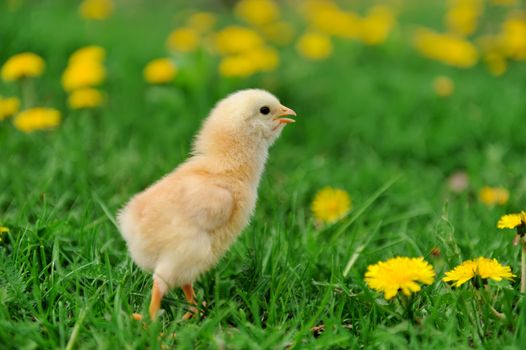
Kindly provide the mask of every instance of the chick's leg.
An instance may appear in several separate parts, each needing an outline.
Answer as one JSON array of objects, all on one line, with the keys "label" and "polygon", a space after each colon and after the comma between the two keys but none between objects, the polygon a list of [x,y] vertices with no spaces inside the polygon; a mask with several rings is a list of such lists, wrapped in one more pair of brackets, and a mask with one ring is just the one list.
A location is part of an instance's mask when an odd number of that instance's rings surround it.
[{"label": "chick's leg", "polygon": [[[166,283],[160,278],[154,274],[153,279],[153,284],[151,296],[151,300],[149,308],[150,319],[155,320],[158,312],[160,308],[160,304],[163,297],[168,289]],[[142,320],[142,315],[135,313],[131,316],[136,320]]]},{"label": "chick's leg", "polygon": [[192,284],[187,284],[182,287],[186,300],[190,303],[194,305],[198,305],[197,304],[195,300],[195,292],[193,288]]},{"label": "chick's leg", "polygon": [[157,280],[154,278],[152,290],[151,295],[151,300],[149,308],[150,319],[153,320],[155,319],[160,308],[160,305],[162,297],[158,284]]},{"label": "chick's leg", "polygon": [[[192,284],[187,284],[182,286],[183,291],[185,295],[187,302],[193,305],[197,305],[197,303],[195,299],[195,293]],[[186,320],[190,318],[199,311],[195,307],[191,307],[189,312],[188,312],[183,315],[183,319]]]}]

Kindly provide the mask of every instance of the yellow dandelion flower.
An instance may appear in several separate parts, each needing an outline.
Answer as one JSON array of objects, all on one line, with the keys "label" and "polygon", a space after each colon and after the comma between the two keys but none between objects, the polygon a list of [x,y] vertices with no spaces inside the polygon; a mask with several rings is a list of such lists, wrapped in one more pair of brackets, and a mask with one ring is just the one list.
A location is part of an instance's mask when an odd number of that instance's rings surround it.
[{"label": "yellow dandelion flower", "polygon": [[105,49],[99,46],[95,45],[91,45],[79,49],[72,54],[69,59],[69,64],[73,64],[79,61],[92,61],[101,63],[104,61],[106,54]]},{"label": "yellow dandelion flower", "polygon": [[404,295],[409,296],[413,293],[420,291],[421,287],[418,283],[430,285],[434,281],[435,273],[432,266],[422,257],[415,258],[403,257],[395,257],[383,262],[368,266],[367,272],[365,274],[365,282],[370,288],[383,293],[386,300],[391,300],[400,290]]},{"label": "yellow dandelion flower", "polygon": [[262,48],[257,48],[246,53],[247,58],[251,60],[254,66],[257,71],[263,71],[265,72],[274,71],[277,67],[279,63],[279,57],[278,53],[275,49],[268,47],[260,47]]},{"label": "yellow dandelion flower", "polygon": [[89,20],[104,20],[110,16],[113,10],[114,5],[112,0],[84,0],[79,7],[79,11],[82,17]]},{"label": "yellow dandelion flower", "polygon": [[6,61],[2,67],[1,73],[3,81],[13,81],[28,77],[36,77],[41,75],[44,69],[45,64],[43,59],[39,56],[35,54],[30,52],[26,52],[15,55],[11,57]]},{"label": "yellow dandelion flower", "polygon": [[518,60],[526,60],[526,21],[524,18],[512,16],[504,21],[502,25],[501,34],[500,32],[501,39],[506,55],[513,59]]},{"label": "yellow dandelion flower", "polygon": [[375,6],[368,11],[368,15],[360,21],[360,39],[365,43],[371,45],[377,45],[383,43],[387,38],[395,23],[395,17],[393,12],[389,7],[378,5],[380,6]]},{"label": "yellow dandelion flower", "polygon": [[13,123],[16,128],[27,133],[37,130],[46,129],[50,129],[54,128],[60,124],[61,118],[60,112],[58,110],[51,108],[40,107],[36,107],[20,112],[14,119]]},{"label": "yellow dandelion flower", "polygon": [[20,106],[20,101],[18,98],[14,97],[2,98],[0,95],[0,121],[6,119],[6,118],[16,114],[19,110]]},{"label": "yellow dandelion flower", "polygon": [[319,32],[327,35],[336,36],[344,38],[357,38],[360,36],[361,28],[361,20],[358,15],[352,12],[342,11],[333,1],[308,1],[304,3],[303,11],[310,25]]},{"label": "yellow dandelion flower", "polygon": [[219,74],[225,77],[234,77],[245,78],[259,72],[267,72],[275,70],[279,63],[279,57],[278,53],[275,49],[268,47],[258,47],[241,54],[227,56],[222,59],[219,65]]},{"label": "yellow dandelion flower", "polygon": [[144,77],[146,81],[152,84],[164,84],[173,81],[177,71],[176,65],[170,59],[166,58],[161,58],[150,61],[147,65],[144,70]]},{"label": "yellow dandelion flower", "polygon": [[228,77],[236,77],[243,78],[248,77],[256,73],[257,68],[253,61],[249,57],[248,55],[234,55],[232,56],[227,56],[222,59],[219,65],[219,72],[221,76]]},{"label": "yellow dandelion flower", "polygon": [[184,28],[179,28],[173,31],[169,36],[166,43],[168,49],[172,51],[179,52],[191,52],[196,50],[199,45],[200,38],[198,32],[192,28],[182,27]]},{"label": "yellow dandelion flower", "polygon": [[450,32],[464,36],[472,34],[477,29],[477,22],[482,13],[483,8],[483,4],[481,0],[454,0],[450,2],[450,7],[447,12],[445,18],[446,25]]},{"label": "yellow dandelion flower", "polygon": [[526,228],[526,211],[522,211],[519,213],[503,215],[499,220],[496,226],[500,229],[514,229],[520,226],[524,226]]},{"label": "yellow dandelion flower", "polygon": [[234,10],[237,16],[241,18],[251,24],[258,25],[264,25],[276,20],[279,16],[279,8],[276,2],[271,0],[240,0],[236,5]]},{"label": "yellow dandelion flower", "polygon": [[496,52],[492,52],[484,55],[484,60],[490,73],[496,77],[501,76],[507,71],[507,63],[506,58],[503,54]]},{"label": "yellow dandelion flower", "polygon": [[237,26],[228,26],[215,34],[215,45],[220,54],[225,55],[237,54],[249,51],[250,50],[262,46],[263,41],[260,35],[256,32],[248,28]]},{"label": "yellow dandelion flower", "polygon": [[11,231],[9,229],[8,227],[0,226],[0,243],[2,243],[4,238],[3,236]]},{"label": "yellow dandelion flower", "polygon": [[193,14],[188,18],[187,23],[189,27],[201,33],[205,33],[210,31],[214,26],[217,20],[214,14],[209,12],[198,12]]},{"label": "yellow dandelion flower", "polygon": [[307,33],[300,37],[296,46],[297,51],[304,57],[310,60],[321,60],[325,59],[331,55],[332,51],[332,44],[330,38],[322,34],[316,33],[310,32],[312,33]]},{"label": "yellow dandelion flower", "polygon": [[483,55],[483,59],[487,67],[491,74],[498,77],[502,75],[506,72],[507,68],[507,59],[504,45],[502,36],[496,35],[485,35],[480,37],[477,41],[481,49]]},{"label": "yellow dandelion flower", "polygon": [[103,95],[99,90],[91,88],[84,88],[73,91],[69,96],[68,101],[70,108],[74,109],[93,108],[97,107],[101,105],[103,101]]},{"label": "yellow dandelion flower", "polygon": [[62,85],[66,91],[72,91],[80,88],[97,86],[105,80],[106,76],[106,71],[103,65],[99,62],[88,60],[78,60],[69,65],[68,66],[63,73],[62,78]]},{"label": "yellow dandelion flower", "polygon": [[424,56],[444,63],[453,66],[461,68],[468,68],[474,66],[478,60],[479,56],[477,49],[472,43],[460,37],[450,34],[440,34],[423,28],[416,31],[414,38],[414,44],[416,49]]},{"label": "yellow dandelion flower", "polygon": [[347,215],[351,209],[352,205],[351,199],[347,192],[341,189],[326,187],[318,192],[314,198],[311,207],[312,212],[317,221],[332,223],[337,221]]},{"label": "yellow dandelion flower", "polygon": [[478,257],[480,258],[465,261],[452,270],[445,273],[445,277],[441,280],[445,282],[453,282],[453,287],[458,287],[472,279],[479,277],[483,280],[492,279],[496,281],[500,281],[503,279],[511,280],[515,276],[511,271],[511,267],[502,265],[495,259],[491,259],[483,257]]},{"label": "yellow dandelion flower", "polygon": [[454,89],[454,83],[452,79],[448,77],[444,76],[439,76],[433,80],[433,88],[436,94],[441,97],[445,97],[449,96],[453,93]]},{"label": "yellow dandelion flower", "polygon": [[509,199],[509,192],[507,189],[499,187],[489,187],[487,186],[482,188],[479,192],[479,198],[482,203],[489,206],[498,205],[503,205],[507,203]]}]

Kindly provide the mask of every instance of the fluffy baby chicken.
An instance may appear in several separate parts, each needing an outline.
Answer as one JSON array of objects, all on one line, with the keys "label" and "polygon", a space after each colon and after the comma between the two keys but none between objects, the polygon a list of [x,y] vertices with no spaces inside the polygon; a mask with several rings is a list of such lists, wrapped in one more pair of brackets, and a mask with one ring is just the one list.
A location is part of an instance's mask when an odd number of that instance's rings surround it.
[{"label": "fluffy baby chicken", "polygon": [[[163,296],[172,288],[181,286],[189,304],[196,305],[192,283],[203,273],[215,265],[248,223],[255,208],[258,187],[268,153],[268,149],[280,134],[285,124],[295,121],[284,116],[297,115],[293,110],[284,106],[271,94],[263,90],[251,89],[233,93],[218,103],[204,122],[195,140],[191,157],[170,173],[142,192],[136,194],[118,214],[118,224],[133,259],[142,269],[153,273],[153,285],[149,310],[151,319],[155,319]],[[185,318],[191,317],[192,313],[186,313]],[[140,315],[134,314],[138,320]]]}]

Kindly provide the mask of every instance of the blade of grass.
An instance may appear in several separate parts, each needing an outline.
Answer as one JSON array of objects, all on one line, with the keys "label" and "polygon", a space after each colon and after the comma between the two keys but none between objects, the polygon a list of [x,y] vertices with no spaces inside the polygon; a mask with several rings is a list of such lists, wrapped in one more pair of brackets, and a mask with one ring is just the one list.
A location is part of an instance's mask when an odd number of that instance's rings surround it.
[{"label": "blade of grass", "polygon": [[382,222],[381,222],[377,224],[377,225],[370,235],[368,237],[365,243],[361,244],[355,249],[344,269],[343,274],[343,278],[347,277],[348,274],[358,259],[361,254],[367,246],[372,240],[375,235],[379,230],[379,229],[382,225]]},{"label": "blade of grass", "polygon": [[111,213],[107,206],[105,204],[95,192],[92,192],[92,195],[94,199],[100,206],[103,211],[111,223],[117,228],[118,228],[118,225],[114,217]]},{"label": "blade of grass", "polygon": [[81,310],[77,321],[74,326],[70,337],[66,346],[66,350],[72,350],[79,332],[79,330],[84,320],[87,313],[87,309],[86,307],[82,309]]},{"label": "blade of grass", "polygon": [[361,216],[362,216],[367,209],[385,192],[397,181],[402,177],[401,173],[389,180],[381,187],[368,198],[360,208],[356,210],[353,214],[339,229],[333,236],[331,240],[333,244],[339,236],[344,232]]}]

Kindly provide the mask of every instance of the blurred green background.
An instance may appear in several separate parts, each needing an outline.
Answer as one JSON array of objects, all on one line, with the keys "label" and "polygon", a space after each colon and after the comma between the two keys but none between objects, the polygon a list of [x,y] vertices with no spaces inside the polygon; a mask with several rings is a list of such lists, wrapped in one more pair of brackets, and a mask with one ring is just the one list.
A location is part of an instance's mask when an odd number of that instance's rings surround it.
[{"label": "blurred green background", "polygon": [[[485,302],[506,315],[505,319],[496,318],[487,308],[477,306],[477,293],[468,287],[453,291],[440,280],[444,272],[464,260],[481,256],[494,257],[520,275],[519,250],[510,244],[514,234],[498,232],[495,224],[502,214],[523,210],[526,196],[524,117],[526,110],[523,93],[526,69],[526,20],[523,1],[504,0],[408,1],[171,1],[41,1],[5,0],[0,3],[0,62],[3,78],[0,89],[0,226],[6,228],[0,243],[0,342],[7,348],[169,348],[175,345],[184,348],[459,348],[500,346],[518,350],[525,341],[526,308],[517,290],[518,280],[496,285]],[[173,291],[162,304],[166,312],[159,323],[145,328],[129,318],[129,313],[146,308],[151,278],[133,265],[113,221],[116,211],[134,194],[174,168],[186,158],[194,135],[214,103],[229,93],[247,87],[265,88],[298,113],[297,123],[288,126],[272,149],[259,192],[258,208],[251,224],[219,265],[196,284],[197,297],[208,302],[206,319],[181,321],[185,306],[180,291]],[[366,266],[397,255],[425,257],[436,268],[437,280],[414,298],[412,321],[405,318],[403,301],[386,302],[362,282]],[[64,86],[65,72],[74,65],[72,54],[93,44],[103,50],[103,57],[78,69],[88,75],[93,64],[105,71],[103,77],[87,85],[103,97],[91,106],[71,103],[71,96],[78,90]],[[327,186],[344,189],[352,199],[352,211],[337,223],[322,224],[309,209],[316,192]],[[22,52],[33,52],[46,63],[38,75],[5,80],[6,62]],[[40,130],[38,119],[25,119],[32,130],[20,130],[21,113],[35,107],[54,108],[61,116],[50,130]],[[3,113],[1,101],[14,96],[21,102],[16,111]],[[356,258],[349,273],[342,273],[355,253]],[[156,67],[149,64],[159,58],[164,60]],[[322,325],[324,330],[313,332],[311,328]]]}]

